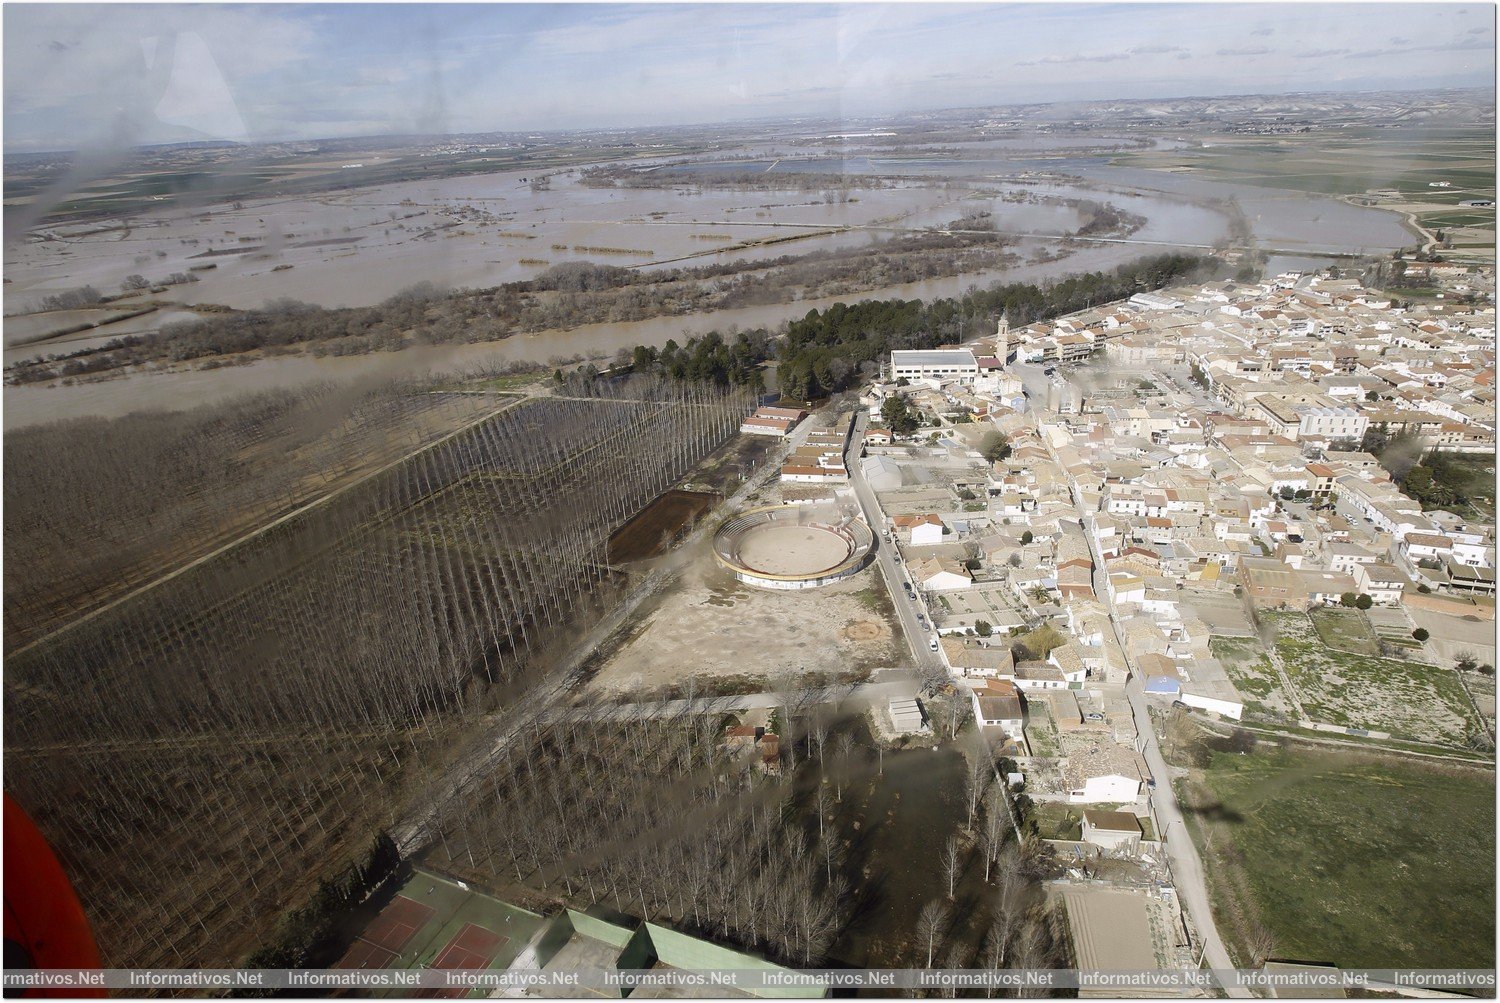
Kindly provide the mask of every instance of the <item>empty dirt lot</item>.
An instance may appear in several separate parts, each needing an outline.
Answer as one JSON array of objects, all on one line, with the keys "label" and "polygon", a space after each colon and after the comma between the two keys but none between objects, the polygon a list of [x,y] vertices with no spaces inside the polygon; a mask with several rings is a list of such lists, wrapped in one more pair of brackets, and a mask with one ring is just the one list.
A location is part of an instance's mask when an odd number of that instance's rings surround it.
[{"label": "empty dirt lot", "polygon": [[849,580],[821,588],[786,592],[763,590],[739,583],[729,573],[713,565],[705,552],[686,575],[662,597],[624,644],[603,665],[592,682],[594,689],[635,698],[685,687],[692,677],[700,693],[765,690],[782,673],[850,679],[862,677],[872,668],[899,664],[904,651],[888,622],[888,600],[869,568]]}]

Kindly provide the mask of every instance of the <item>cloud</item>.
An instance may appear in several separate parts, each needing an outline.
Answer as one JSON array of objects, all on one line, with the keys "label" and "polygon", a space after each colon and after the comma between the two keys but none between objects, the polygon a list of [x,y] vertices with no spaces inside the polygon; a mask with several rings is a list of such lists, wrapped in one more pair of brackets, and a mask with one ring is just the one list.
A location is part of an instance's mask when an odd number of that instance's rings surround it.
[{"label": "cloud", "polygon": [[1366,59],[1388,57],[1427,52],[1449,53],[1474,50],[1493,51],[1493,44],[1487,40],[1475,39],[1471,40],[1461,38],[1453,42],[1445,44],[1423,45],[1410,45],[1403,47],[1384,47],[1350,52],[1346,59]]},{"label": "cloud", "polygon": [[[786,116],[872,117],[975,104],[1304,91],[1486,85],[1492,82],[1494,33],[1479,8],[1463,20],[1413,17],[1409,5],[1362,5],[1357,12],[1323,5],[1282,5],[1273,23],[1262,5],[1207,5],[741,4],[464,4],[423,6],[399,4],[302,5],[13,4],[4,11],[4,107],[8,148],[47,149],[181,140],[185,131],[266,139],[349,136],[438,124],[471,131],[685,124]],[[176,47],[186,59],[175,82],[142,45],[152,37],[157,53]],[[199,75],[217,84],[202,94],[193,82]],[[1019,53],[1019,63],[995,54]]]},{"label": "cloud", "polygon": [[1054,54],[1039,59],[1023,61],[1015,64],[1021,66],[1054,65],[1084,63],[1105,63],[1126,60],[1131,58],[1130,54],[1120,52],[1089,55],[1077,54]]}]

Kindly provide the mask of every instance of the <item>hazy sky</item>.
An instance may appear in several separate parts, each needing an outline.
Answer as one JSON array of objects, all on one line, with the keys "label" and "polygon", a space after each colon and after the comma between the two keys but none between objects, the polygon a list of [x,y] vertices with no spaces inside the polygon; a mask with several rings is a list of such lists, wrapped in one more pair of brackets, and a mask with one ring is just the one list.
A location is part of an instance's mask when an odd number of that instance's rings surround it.
[{"label": "hazy sky", "polygon": [[715,122],[771,116],[858,117],[943,107],[1115,98],[1494,85],[1494,7],[1487,4],[835,4],[111,5],[7,3],[4,7],[4,145],[7,150],[82,148],[193,139],[269,140],[409,132],[453,132]]}]

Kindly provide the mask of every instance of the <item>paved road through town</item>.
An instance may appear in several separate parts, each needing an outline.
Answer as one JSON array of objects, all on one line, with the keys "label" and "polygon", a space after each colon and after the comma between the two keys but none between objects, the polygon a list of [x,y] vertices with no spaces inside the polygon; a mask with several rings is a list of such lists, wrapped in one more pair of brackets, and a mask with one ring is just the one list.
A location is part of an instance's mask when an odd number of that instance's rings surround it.
[{"label": "paved road through town", "polygon": [[[1214,970],[1229,970],[1233,967],[1214,920],[1201,858],[1186,828],[1171,782],[1172,774],[1161,753],[1156,733],[1147,706],[1140,674],[1131,661],[1109,594],[1102,556],[1092,529],[1086,519],[1084,528],[1094,564],[1094,589],[1099,600],[1106,605],[1114,636],[1129,671],[1125,691],[1130,704],[1141,750],[1154,784],[1148,790],[1161,838],[1166,848],[1174,886],[1197,932],[1208,967]],[[1223,986],[1226,995],[1237,998],[1254,998],[1249,990],[1236,986]],[[1075,501],[1078,497],[1077,484],[1070,479]]]},{"label": "paved road through town", "polygon": [[902,584],[907,578],[904,564],[898,561],[896,544],[885,540],[886,523],[874,491],[864,476],[860,458],[868,414],[863,409],[857,413],[845,459],[850,481],[865,518],[876,538],[875,556],[906,638],[916,667],[928,682],[946,681],[947,669],[940,655],[930,649],[930,641],[938,635],[923,628],[917,619],[919,613],[925,614],[924,607],[908,598]]}]

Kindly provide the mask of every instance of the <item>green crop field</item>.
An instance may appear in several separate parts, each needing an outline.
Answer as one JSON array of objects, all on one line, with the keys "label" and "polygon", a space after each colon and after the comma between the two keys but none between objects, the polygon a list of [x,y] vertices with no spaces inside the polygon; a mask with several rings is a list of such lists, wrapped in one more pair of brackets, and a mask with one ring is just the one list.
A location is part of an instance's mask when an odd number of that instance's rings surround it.
[{"label": "green crop field", "polygon": [[1214,752],[1206,770],[1195,772],[1183,791],[1197,809],[1188,823],[1206,856],[1219,927],[1248,964],[1247,931],[1259,925],[1271,933],[1273,957],[1330,962],[1344,967],[1493,968],[1495,957],[1495,777],[1492,771],[1421,764],[1400,757],[1261,746],[1247,754]]}]

